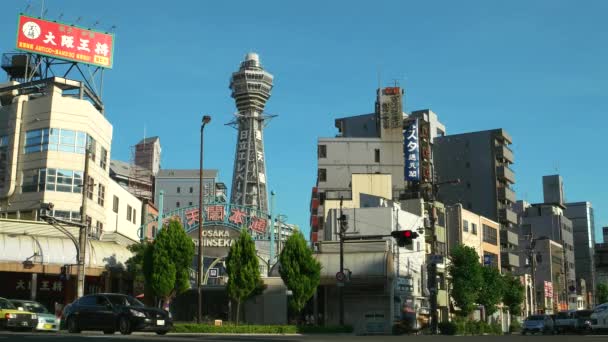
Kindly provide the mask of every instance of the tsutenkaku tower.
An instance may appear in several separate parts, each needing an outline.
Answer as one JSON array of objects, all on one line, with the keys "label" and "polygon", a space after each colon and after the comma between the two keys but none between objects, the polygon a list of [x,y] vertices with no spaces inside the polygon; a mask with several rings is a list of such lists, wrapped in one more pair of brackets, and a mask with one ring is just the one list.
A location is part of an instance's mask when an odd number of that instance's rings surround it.
[{"label": "tsutenkaku tower", "polygon": [[230,82],[231,95],[235,100],[238,111],[236,118],[232,123],[238,130],[231,194],[231,204],[253,207],[264,212],[268,212],[268,200],[263,133],[265,122],[270,117],[263,114],[264,107],[270,95],[273,84],[273,76],[262,68],[259,57],[256,53],[248,53],[237,72],[233,73]]}]

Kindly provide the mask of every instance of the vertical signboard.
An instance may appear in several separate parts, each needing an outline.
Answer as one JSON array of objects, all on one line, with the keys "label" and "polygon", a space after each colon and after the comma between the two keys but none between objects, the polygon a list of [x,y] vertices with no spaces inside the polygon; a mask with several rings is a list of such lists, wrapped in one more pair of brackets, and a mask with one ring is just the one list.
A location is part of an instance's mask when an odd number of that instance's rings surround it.
[{"label": "vertical signboard", "polygon": [[417,182],[420,181],[419,140],[419,133],[418,128],[419,120],[417,119],[411,121],[405,129],[403,134],[404,136],[404,152],[405,180]]},{"label": "vertical signboard", "polygon": [[380,97],[381,106],[380,107],[380,114],[382,119],[383,129],[396,128],[401,128],[403,119],[402,96],[402,91],[400,87],[387,87],[382,90]]},{"label": "vertical signboard", "polygon": [[545,297],[548,298],[552,298],[553,296],[553,286],[552,282],[546,281],[544,281],[544,289]]},{"label": "vertical signboard", "polygon": [[425,120],[420,120],[418,124],[419,132],[419,137],[420,159],[419,163],[420,167],[420,179],[421,183],[432,183],[431,148],[430,123]]},{"label": "vertical signboard", "polygon": [[106,68],[112,68],[113,61],[114,38],[113,34],[106,33],[41,19],[24,15],[19,15],[16,48],[19,50],[49,56],[55,58],[76,62],[84,63]]}]

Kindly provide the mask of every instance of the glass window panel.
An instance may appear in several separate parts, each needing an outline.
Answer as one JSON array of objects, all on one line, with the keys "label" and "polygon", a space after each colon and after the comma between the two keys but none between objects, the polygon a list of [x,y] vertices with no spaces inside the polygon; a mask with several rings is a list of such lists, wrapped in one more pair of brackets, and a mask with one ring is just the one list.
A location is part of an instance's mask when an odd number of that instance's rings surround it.
[{"label": "glass window panel", "polygon": [[56,175],[56,169],[50,168],[46,170],[48,175]]},{"label": "glass window panel", "polygon": [[52,144],[58,144],[59,142],[59,138],[60,134],[59,129],[55,128],[51,128],[50,130],[49,143]]},{"label": "glass window panel", "polygon": [[72,192],[72,187],[69,185],[62,185],[58,184],[57,187],[56,191],[65,192]]},{"label": "glass window panel", "polygon": [[46,190],[53,191],[55,190],[55,184],[47,184],[46,186]]},{"label": "glass window panel", "polygon": [[75,150],[74,146],[63,145],[59,145],[59,151],[66,152],[74,152]]},{"label": "glass window panel", "polygon": [[75,132],[71,130],[63,129],[61,129],[60,142],[61,144],[70,145],[74,145],[75,143]]}]

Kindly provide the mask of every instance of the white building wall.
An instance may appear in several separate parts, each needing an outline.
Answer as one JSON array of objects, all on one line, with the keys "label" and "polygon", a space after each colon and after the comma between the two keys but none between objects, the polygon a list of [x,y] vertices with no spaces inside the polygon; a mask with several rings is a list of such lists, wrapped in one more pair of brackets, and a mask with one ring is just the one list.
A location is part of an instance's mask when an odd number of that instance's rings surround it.
[{"label": "white building wall", "polygon": [[[105,207],[105,212],[107,223],[104,233],[117,233],[136,241],[140,241],[138,229],[142,226],[141,218],[142,202],[113,180],[109,180],[108,187],[107,204]],[[114,206],[115,196],[118,200],[118,206]],[[131,211],[130,216],[126,211]]]}]

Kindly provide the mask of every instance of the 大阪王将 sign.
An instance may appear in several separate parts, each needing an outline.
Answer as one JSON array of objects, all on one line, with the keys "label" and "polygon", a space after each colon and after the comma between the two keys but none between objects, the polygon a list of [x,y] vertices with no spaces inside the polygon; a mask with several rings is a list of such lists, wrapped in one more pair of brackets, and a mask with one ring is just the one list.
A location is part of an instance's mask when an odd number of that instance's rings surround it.
[{"label": "\u5927\u962a\u738b\u5c06 sign", "polygon": [[23,15],[20,15],[18,27],[16,48],[19,50],[75,62],[84,63],[105,68],[112,68],[113,64],[114,34],[96,31],[75,26]]}]

